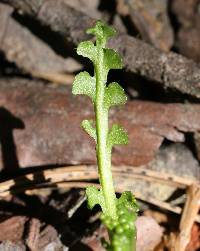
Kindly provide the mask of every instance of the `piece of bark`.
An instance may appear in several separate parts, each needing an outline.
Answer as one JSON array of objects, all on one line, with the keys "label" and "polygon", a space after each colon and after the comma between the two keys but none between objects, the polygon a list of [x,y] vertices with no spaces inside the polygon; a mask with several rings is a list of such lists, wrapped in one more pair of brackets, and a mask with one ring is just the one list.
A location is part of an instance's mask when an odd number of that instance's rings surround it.
[{"label": "piece of bark", "polygon": [[111,39],[109,42],[110,47],[115,48],[119,51],[122,56],[126,69],[130,71],[153,80],[167,88],[171,88],[191,95],[195,97],[200,97],[200,70],[199,66],[192,61],[187,59],[182,56],[172,52],[167,54],[163,53],[151,46],[132,37],[125,35],[120,35],[115,38]]},{"label": "piece of bark", "polygon": [[163,232],[161,228],[158,224],[152,217],[148,216],[141,216],[140,218],[139,216],[136,222],[137,234],[137,241],[136,250],[141,251],[147,251],[154,250],[155,248],[161,241],[162,236]]},{"label": "piece of bark", "polygon": [[[52,246],[56,251],[56,246],[59,251],[58,246],[60,249],[60,251],[64,250],[60,248],[64,247],[58,239],[59,235],[59,234],[53,226],[49,225],[48,225],[40,232],[40,236],[39,240],[38,245],[39,250],[51,250],[50,247]],[[48,245],[51,243],[53,245]]]},{"label": "piece of bark", "polygon": [[178,20],[180,24],[180,26],[177,37],[176,46],[181,53],[183,55],[196,61],[196,62],[200,62],[200,17],[198,9],[199,1],[200,0],[174,0],[176,1],[172,1],[172,11]]},{"label": "piece of bark", "polygon": [[195,134],[194,132],[194,136],[195,150],[196,154],[199,161],[200,161],[200,132],[196,132]]},{"label": "piece of bark", "polygon": [[84,13],[89,16],[93,18],[100,19],[102,18],[102,14],[98,9],[99,3],[100,5],[100,0],[72,0],[74,1],[68,0],[64,0],[64,4],[65,3],[69,6],[79,11]]},{"label": "piece of bark", "polygon": [[22,239],[25,227],[25,224],[27,220],[27,217],[23,216],[13,216],[5,220],[3,220],[0,224],[0,242],[9,240],[10,241],[17,242],[22,241]]},{"label": "piece of bark", "polygon": [[1,45],[3,38],[6,32],[6,28],[8,20],[13,11],[13,8],[7,5],[1,4],[0,2],[0,11],[1,21],[0,26],[1,24],[0,35],[0,45]]},{"label": "piece of bark", "polygon": [[0,3],[0,13],[1,19],[3,15],[3,22],[0,22],[0,50],[3,51],[8,61],[13,62],[21,69],[25,72],[31,74],[35,76],[42,75],[42,73],[46,74],[51,73],[51,74],[76,71],[81,69],[81,65],[72,58],[64,58],[58,55],[45,43],[34,35],[26,28],[13,19],[11,15],[12,13],[12,9],[10,6]]},{"label": "piece of bark", "polygon": [[26,240],[26,244],[29,248],[31,251],[44,250],[50,250],[50,247],[48,247],[48,244],[52,243],[52,249],[55,245],[55,248],[54,249],[59,247],[61,251],[62,246],[61,243],[58,243],[58,239],[57,239],[59,234],[58,233],[54,227],[50,225],[48,225],[41,231],[42,224],[40,219],[32,218],[29,225],[28,234]]},{"label": "piece of bark", "polygon": [[[59,164],[72,164],[95,163],[95,145],[93,141],[80,127],[81,121],[87,119],[94,117],[93,108],[90,101],[87,97],[75,96],[71,95],[71,88],[54,86],[28,80],[18,78],[14,79],[0,79],[0,119],[1,161],[1,166],[7,169],[12,168],[40,165]],[[178,104],[162,104],[150,102],[134,101],[130,101],[125,106],[110,110],[110,123],[116,122],[123,125],[128,132],[130,141],[129,145],[115,147],[113,153],[113,163],[118,165],[122,164],[133,165],[135,166],[145,164],[153,158],[164,138],[174,141],[180,142],[184,141],[184,132],[194,132],[200,130],[200,105]]]},{"label": "piece of bark", "polygon": [[63,246],[63,245],[59,239],[56,239],[58,240],[48,243],[44,249],[40,249],[43,251],[67,251],[70,249],[67,247]]},{"label": "piece of bark", "polygon": [[3,241],[0,245],[0,251],[25,251],[26,249],[24,245],[20,245],[13,243],[9,241],[5,241],[4,243]]},{"label": "piece of bark", "polygon": [[187,247],[187,251],[195,251],[200,249],[200,225],[196,223],[195,223],[192,228],[191,233],[191,238],[190,242]]},{"label": "piece of bark", "polygon": [[199,15],[198,14],[198,8],[199,0],[173,0],[171,4],[171,10],[178,20],[179,23],[185,27],[191,27],[195,18],[195,14]]},{"label": "piece of bark", "polygon": [[[183,93],[191,95],[200,99],[200,71],[199,66],[192,61],[175,53],[164,54],[157,49],[133,37],[126,35],[119,35],[115,38],[111,39],[108,45],[120,51],[124,60],[126,69],[130,71],[141,75],[151,80],[158,82],[166,88],[171,88],[179,91]],[[10,4],[20,11],[36,18],[44,25],[50,26],[52,30],[59,33],[64,36],[70,41],[77,45],[80,41],[88,39],[90,37],[85,34],[85,30],[95,24],[95,20],[79,12],[65,4],[63,0],[56,1],[52,0],[47,1],[43,0],[33,0],[29,1],[25,0],[3,0]]]},{"label": "piece of bark", "polygon": [[122,16],[125,7],[128,11],[125,15],[129,14],[130,18],[139,32],[142,37],[145,41],[150,43],[157,48],[162,50],[168,53],[173,43],[173,32],[169,22],[169,19],[167,13],[167,1],[153,0],[130,0],[126,1],[118,0],[118,12],[121,13],[120,10],[122,7]]},{"label": "piece of bark", "polygon": [[200,15],[198,19],[197,25],[191,28],[183,28],[179,31],[177,39],[177,44],[176,42],[177,47],[181,54],[189,58],[194,60],[199,63],[200,61]]},{"label": "piece of bark", "polygon": [[41,225],[41,221],[39,219],[33,218],[32,218],[30,222],[28,236],[26,239],[26,245],[28,246],[29,250],[33,251],[37,251],[38,249],[39,241],[40,229]]}]

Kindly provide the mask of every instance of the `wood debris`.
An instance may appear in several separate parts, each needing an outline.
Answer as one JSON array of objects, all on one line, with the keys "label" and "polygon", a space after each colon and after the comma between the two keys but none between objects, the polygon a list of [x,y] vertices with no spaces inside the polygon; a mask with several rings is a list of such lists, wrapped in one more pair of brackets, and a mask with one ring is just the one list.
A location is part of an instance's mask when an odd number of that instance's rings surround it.
[{"label": "wood debris", "polygon": [[73,80],[73,76],[69,75],[69,72],[80,70],[81,66],[78,62],[71,58],[64,58],[55,53],[51,48],[40,39],[31,33],[27,28],[23,26],[12,17],[13,9],[6,5],[0,3],[0,16],[2,16],[3,20],[0,24],[0,37],[1,39],[0,48],[4,53],[8,61],[13,62],[21,69],[26,73],[28,73],[34,76],[53,81],[64,83],[71,84]]},{"label": "wood debris", "polygon": [[169,22],[169,19],[167,13],[167,1],[153,0],[130,0],[126,1],[122,0],[117,0],[118,5],[117,9],[119,13],[126,16],[129,15],[133,23],[139,32],[142,38],[146,41],[152,44],[156,47],[166,52],[168,52],[173,43],[173,32]]},{"label": "wood debris", "polygon": [[[128,35],[122,35],[122,34],[111,40],[108,45],[116,49],[120,52],[124,59],[126,69],[134,73],[136,73],[149,79],[157,82],[166,88],[171,88],[198,98],[200,98],[200,70],[197,64],[180,55],[171,52],[168,54],[163,53],[151,46],[135,38]],[[72,42],[77,45],[81,41],[88,39],[88,35],[86,35],[84,31],[95,23],[95,20],[84,14],[70,7],[62,0],[56,1],[52,0],[46,1],[36,0],[27,2],[26,0],[21,1],[17,0],[4,0],[5,2],[10,4],[22,13],[27,14],[34,17],[44,25],[49,26],[53,31],[57,32],[68,39],[68,41]]]},{"label": "wood debris", "polygon": [[[7,169],[11,168],[10,158],[11,152],[8,154],[6,150],[7,144],[11,144],[10,150],[13,150],[13,158],[12,168],[43,165],[55,164],[94,164],[95,160],[94,145],[80,128],[80,122],[84,119],[94,117],[90,101],[83,97],[74,98],[71,93],[71,89],[66,87],[47,86],[41,82],[36,82],[19,78],[14,80],[0,79],[0,106],[2,107],[0,113],[2,140],[5,138],[5,134],[10,135],[10,143],[5,144],[5,154],[1,158],[1,168]],[[164,138],[176,142],[184,142],[184,132],[195,132],[200,130],[200,113],[198,104],[161,104],[152,102],[134,101],[130,101],[125,107],[121,108],[113,109],[110,114],[112,122],[119,122],[125,127],[129,134],[130,144],[125,147],[116,147],[113,154],[113,163],[137,166],[145,164],[152,160],[161,144]],[[16,153],[18,160],[13,161]]]},{"label": "wood debris", "polygon": [[125,147],[118,146],[113,149],[113,176],[117,194],[130,190],[136,197],[140,207],[140,216],[137,223],[138,236],[137,251],[197,251],[200,247],[200,164],[200,105],[199,30],[199,0],[176,0],[172,1],[148,0],[121,0],[111,1],[89,0],[2,0],[0,4],[0,169],[0,251],[61,251],[90,250],[101,251],[100,238],[107,238],[105,230],[100,224],[98,207],[88,212],[86,205],[85,187],[92,185],[99,188],[94,142],[80,129],[81,120],[94,118],[92,103],[85,97],[74,97],[71,93],[71,85],[77,72],[82,69],[92,73],[89,62],[74,54],[79,42],[93,38],[84,32],[99,19],[113,26],[118,32],[117,36],[109,40],[108,47],[118,50],[122,56],[125,68],[121,71],[111,71],[108,81],[119,80],[128,95],[128,101],[126,106],[110,110],[111,123],[119,123],[127,130],[130,143]]}]

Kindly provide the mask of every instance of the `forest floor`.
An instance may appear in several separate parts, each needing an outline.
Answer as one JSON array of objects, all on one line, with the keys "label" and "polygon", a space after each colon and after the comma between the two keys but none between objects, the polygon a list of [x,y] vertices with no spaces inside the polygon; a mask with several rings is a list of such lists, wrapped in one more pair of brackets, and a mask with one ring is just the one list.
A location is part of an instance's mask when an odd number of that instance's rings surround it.
[{"label": "forest floor", "polygon": [[200,0],[165,0],[114,0],[110,1],[96,0],[30,0],[0,0],[0,172],[0,251],[85,251],[103,251],[101,244],[102,238],[109,238],[99,219],[100,214],[98,206],[90,212],[87,207],[84,189],[91,184],[98,186],[95,148],[94,144],[80,128],[82,119],[94,117],[93,106],[86,97],[72,97],[71,88],[75,75],[82,70],[86,70],[92,74],[92,68],[89,62],[76,54],[76,48],[80,41],[91,39],[85,32],[87,28],[92,27],[97,20],[103,20],[117,29],[117,36],[109,40],[108,46],[115,49],[121,54],[124,64],[123,70],[112,71],[108,81],[119,81],[128,96],[128,103],[122,108],[111,109],[110,122],[117,121],[125,127],[129,136],[129,145],[115,147],[113,153],[113,173],[116,190],[118,195],[127,189],[135,194],[140,208],[139,216],[136,223],[137,229],[137,251],[200,251],[200,164]]}]

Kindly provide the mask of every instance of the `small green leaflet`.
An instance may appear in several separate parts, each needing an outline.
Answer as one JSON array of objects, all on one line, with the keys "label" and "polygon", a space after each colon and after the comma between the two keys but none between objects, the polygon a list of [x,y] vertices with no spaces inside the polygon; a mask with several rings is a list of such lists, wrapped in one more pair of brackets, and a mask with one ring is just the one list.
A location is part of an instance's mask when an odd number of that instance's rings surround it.
[{"label": "small green leaflet", "polygon": [[102,44],[102,45],[111,37],[115,36],[116,32],[113,28],[107,25],[103,22],[101,21],[97,21],[95,27],[91,28],[87,30],[87,34],[92,34],[96,36],[98,42]]},{"label": "small green leaflet", "polygon": [[86,194],[88,203],[88,207],[91,209],[96,205],[100,205],[103,212],[105,212],[106,211],[104,199],[102,191],[97,189],[96,187],[92,186],[86,188]]},{"label": "small green leaflet", "polygon": [[126,103],[127,99],[127,97],[124,92],[124,90],[118,83],[114,82],[113,82],[109,84],[107,88],[106,86],[104,100],[104,104],[107,109],[112,106],[118,105],[122,105]]},{"label": "small green leaflet", "polygon": [[103,49],[104,51],[104,68],[107,73],[110,69],[122,69],[123,65],[122,63],[122,59],[120,55],[116,51],[112,49],[105,48]]},{"label": "small green leaflet", "polygon": [[107,138],[107,146],[110,151],[111,151],[112,147],[115,145],[128,144],[128,136],[125,130],[119,125],[115,124],[114,123],[112,127],[109,131]]},{"label": "small green leaflet", "polygon": [[129,210],[135,212],[133,213],[137,213],[138,211],[138,207],[135,197],[130,191],[126,191],[122,193],[120,197],[117,201],[118,206],[121,205],[122,205],[128,209]]},{"label": "small green leaflet", "polygon": [[88,72],[84,71],[85,72],[82,72],[77,75],[76,76],[73,84],[72,93],[76,95],[78,94],[82,94],[87,95],[90,97],[91,97],[92,101],[95,102],[96,90],[96,82],[95,77],[91,77]]},{"label": "small green leaflet", "polygon": [[85,57],[89,58],[93,63],[95,63],[97,58],[97,49],[95,45],[90,41],[85,41],[80,43],[77,49],[77,54],[82,56]]}]

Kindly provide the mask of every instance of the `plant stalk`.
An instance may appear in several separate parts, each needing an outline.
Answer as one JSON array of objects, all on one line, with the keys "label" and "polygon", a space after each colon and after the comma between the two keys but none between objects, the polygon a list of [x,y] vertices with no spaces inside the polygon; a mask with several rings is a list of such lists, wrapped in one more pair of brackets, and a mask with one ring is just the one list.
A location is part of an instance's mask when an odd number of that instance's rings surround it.
[{"label": "plant stalk", "polygon": [[116,197],[114,188],[112,175],[111,168],[111,154],[108,154],[107,147],[107,137],[109,128],[108,127],[108,111],[104,107],[104,98],[106,77],[102,75],[103,69],[103,51],[99,49],[98,52],[98,61],[95,67],[96,83],[96,103],[95,110],[96,120],[97,142],[97,154],[98,166],[100,181],[104,198],[107,216],[108,215],[113,218],[117,218],[116,205]]}]

